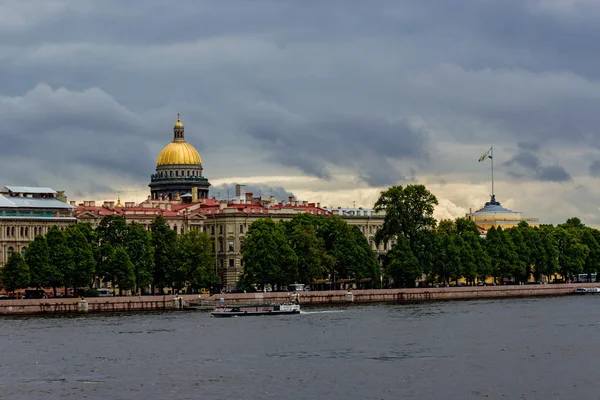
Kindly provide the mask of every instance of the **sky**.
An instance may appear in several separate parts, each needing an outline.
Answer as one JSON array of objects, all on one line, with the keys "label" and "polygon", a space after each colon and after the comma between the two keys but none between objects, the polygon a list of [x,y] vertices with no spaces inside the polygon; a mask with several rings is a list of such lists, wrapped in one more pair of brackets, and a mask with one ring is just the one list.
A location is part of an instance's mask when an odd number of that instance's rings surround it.
[{"label": "sky", "polygon": [[180,112],[187,140],[200,151],[205,175],[212,183],[211,195],[226,198],[236,183],[244,183],[257,194],[296,198],[335,207],[372,207],[381,191],[393,185],[423,184],[440,200],[434,216],[451,219],[482,207],[491,194],[490,160],[479,163],[478,158],[494,145],[495,198],[508,208],[556,225],[575,215],[590,226],[600,226],[600,2],[596,0],[418,0],[330,1],[255,0],[202,1],[196,0],[127,2],[112,0],[5,0],[0,3],[0,184],[49,186],[66,192],[69,199],[143,201],[150,192],[147,186],[160,150],[172,140],[172,126]]}]

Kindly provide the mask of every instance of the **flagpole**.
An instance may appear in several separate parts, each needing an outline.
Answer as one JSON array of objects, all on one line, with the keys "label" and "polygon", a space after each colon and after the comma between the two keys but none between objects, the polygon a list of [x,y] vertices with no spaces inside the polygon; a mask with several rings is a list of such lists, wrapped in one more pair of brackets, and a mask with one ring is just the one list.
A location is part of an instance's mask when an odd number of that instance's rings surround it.
[{"label": "flagpole", "polygon": [[492,144],[490,151],[491,149],[491,168],[492,186],[492,197],[494,200],[494,172],[493,165],[494,161],[493,152],[493,146]]}]

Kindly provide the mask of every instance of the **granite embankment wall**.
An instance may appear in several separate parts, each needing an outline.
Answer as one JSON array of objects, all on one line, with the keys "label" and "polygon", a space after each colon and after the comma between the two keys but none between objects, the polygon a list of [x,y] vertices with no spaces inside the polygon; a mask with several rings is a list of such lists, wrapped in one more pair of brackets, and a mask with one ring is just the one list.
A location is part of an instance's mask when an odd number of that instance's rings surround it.
[{"label": "granite embankment wall", "polygon": [[[405,302],[459,300],[495,298],[546,296],[553,296],[573,294],[577,287],[599,287],[599,283],[576,284],[523,285],[456,287],[370,290],[330,291],[299,292],[301,305],[312,305],[346,303],[350,302],[357,303],[374,303],[381,302],[400,303]],[[221,298],[228,304],[261,303],[290,301],[287,292],[268,292],[266,293],[242,293],[219,295],[214,295],[207,299],[202,299],[201,304],[206,305],[214,305],[219,303]]]},{"label": "granite embankment wall", "polygon": [[[269,292],[267,293],[234,293],[210,295],[181,295],[181,302],[172,296],[140,296],[89,298],[85,299],[85,308],[80,304],[81,300],[77,298],[68,298],[29,300],[0,300],[0,316],[74,314],[85,313],[144,312],[179,310],[184,305],[194,303],[209,307],[219,304],[222,300],[227,304],[262,303],[276,303],[290,301],[289,292]],[[438,301],[541,296],[554,296],[572,294],[577,287],[598,287],[597,283],[569,284],[471,287],[367,290],[299,292],[302,305],[312,305],[354,303],[373,303],[384,302],[395,303],[425,301]]]}]

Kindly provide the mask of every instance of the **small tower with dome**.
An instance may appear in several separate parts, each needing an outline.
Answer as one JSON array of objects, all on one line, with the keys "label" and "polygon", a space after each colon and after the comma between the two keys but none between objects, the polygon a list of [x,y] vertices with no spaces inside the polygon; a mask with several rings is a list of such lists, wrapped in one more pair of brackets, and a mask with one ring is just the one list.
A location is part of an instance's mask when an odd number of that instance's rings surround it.
[{"label": "small tower with dome", "polygon": [[186,142],[184,132],[184,127],[178,114],[176,123],[173,128],[173,140],[160,153],[157,159],[157,164],[155,173],[151,177],[151,181],[149,185],[151,189],[151,198],[154,200],[175,200],[180,198],[185,195],[189,195],[194,200],[207,198],[210,184],[207,179],[203,176],[203,170],[201,158],[196,149],[190,144]]}]

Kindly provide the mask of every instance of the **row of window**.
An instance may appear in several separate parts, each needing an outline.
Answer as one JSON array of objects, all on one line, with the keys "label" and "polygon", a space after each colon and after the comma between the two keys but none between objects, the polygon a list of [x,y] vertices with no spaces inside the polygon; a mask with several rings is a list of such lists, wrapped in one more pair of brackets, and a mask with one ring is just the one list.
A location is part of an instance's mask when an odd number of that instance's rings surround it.
[{"label": "row of window", "polygon": [[[3,232],[5,233],[4,238],[25,238],[30,239],[30,233],[32,233],[34,237],[38,235],[45,235],[48,231],[49,227],[45,226],[35,226],[31,227],[27,226],[22,226],[18,227],[12,226],[7,226]],[[59,229],[64,230],[64,226]]]},{"label": "row of window", "polygon": [[173,171],[169,171],[160,171],[158,174],[160,178],[173,177],[191,177],[189,176],[196,177],[201,176],[199,170],[186,170],[188,171],[180,170],[182,171],[177,170]]}]

